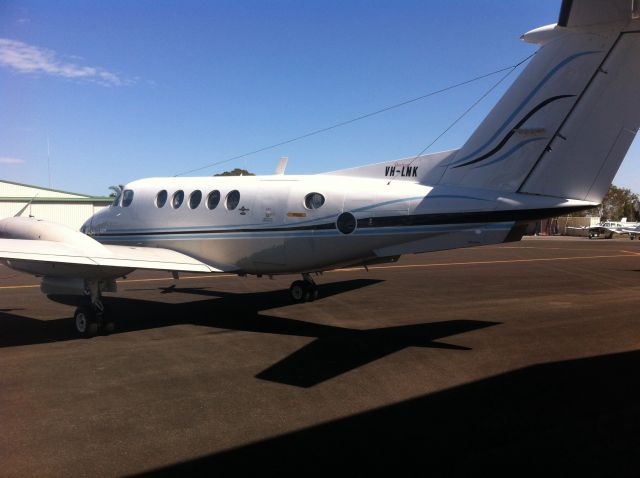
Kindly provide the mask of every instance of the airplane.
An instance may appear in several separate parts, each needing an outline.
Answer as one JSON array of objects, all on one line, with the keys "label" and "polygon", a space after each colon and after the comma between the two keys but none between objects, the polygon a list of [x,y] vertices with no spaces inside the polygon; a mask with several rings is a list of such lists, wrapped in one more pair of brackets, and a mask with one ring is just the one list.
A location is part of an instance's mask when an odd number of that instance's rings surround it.
[{"label": "airplane", "polygon": [[633,235],[636,227],[640,226],[640,223],[634,222],[627,222],[627,218],[622,218],[621,221],[604,221],[592,226],[574,227],[568,227],[568,229],[575,229],[587,231],[588,237],[590,239],[601,237],[611,239],[614,234],[630,234],[631,239],[634,239]]},{"label": "airplane", "polygon": [[313,274],[337,268],[397,261],[401,255],[519,241],[534,221],[595,207],[602,201],[640,126],[640,4],[632,0],[563,0],[557,23],[535,29],[521,36],[525,42],[540,45],[536,54],[460,149],[318,174],[227,177],[156,177],[129,182],[110,207],[97,212],[77,231],[34,218],[14,217],[0,221],[0,257],[8,267],[42,277],[41,291],[48,295],[75,295],[86,301],[74,311],[76,333],[84,338],[113,331],[113,318],[102,304],[102,293],[116,292],[116,280],[136,269],[166,270],[177,277],[180,272],[234,273],[240,276],[301,274],[303,279],[292,282],[289,293],[294,302],[312,301],[319,296]]},{"label": "airplane", "polygon": [[640,235],[640,224],[635,222],[634,226],[636,227],[626,227],[622,229],[623,233],[629,234],[630,241],[631,240],[637,239]]}]

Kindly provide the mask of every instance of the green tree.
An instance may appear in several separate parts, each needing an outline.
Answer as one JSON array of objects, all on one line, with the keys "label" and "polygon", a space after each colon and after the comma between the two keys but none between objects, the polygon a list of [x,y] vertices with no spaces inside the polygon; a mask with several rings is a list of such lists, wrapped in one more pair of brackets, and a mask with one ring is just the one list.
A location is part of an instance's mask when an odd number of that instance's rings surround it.
[{"label": "green tree", "polygon": [[638,209],[639,199],[637,194],[633,193],[630,189],[617,187],[612,185],[609,189],[602,203],[601,210],[601,219],[606,220],[618,220],[623,217],[627,217],[629,221],[635,221],[639,218]]},{"label": "green tree", "polygon": [[216,174],[213,176],[255,176],[255,174],[248,171],[249,170],[238,168],[234,168],[233,170],[229,171],[225,171],[221,173]]},{"label": "green tree", "polygon": [[640,202],[638,194],[634,193],[629,189],[611,185],[600,206],[599,206],[575,213],[569,215],[581,217],[586,216],[599,216],[602,221],[609,220],[617,221],[624,217],[631,221],[638,221],[640,218]]}]

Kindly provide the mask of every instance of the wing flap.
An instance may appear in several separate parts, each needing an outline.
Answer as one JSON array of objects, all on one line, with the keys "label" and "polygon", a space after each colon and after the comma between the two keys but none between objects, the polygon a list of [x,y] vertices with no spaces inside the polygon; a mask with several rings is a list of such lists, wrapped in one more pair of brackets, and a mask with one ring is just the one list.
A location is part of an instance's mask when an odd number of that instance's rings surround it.
[{"label": "wing flap", "polygon": [[210,266],[190,256],[169,249],[106,245],[104,254],[89,253],[76,246],[53,241],[15,239],[0,239],[0,258],[27,261],[85,265],[99,267],[109,267],[158,270],[185,272],[225,272],[224,270]]},{"label": "wing flap", "polygon": [[91,257],[100,265],[105,266],[124,267],[122,266],[148,269],[171,270],[191,272],[224,272],[224,270],[210,266],[196,259],[182,253],[167,249],[160,248],[105,245],[104,247],[113,254],[113,257]]}]

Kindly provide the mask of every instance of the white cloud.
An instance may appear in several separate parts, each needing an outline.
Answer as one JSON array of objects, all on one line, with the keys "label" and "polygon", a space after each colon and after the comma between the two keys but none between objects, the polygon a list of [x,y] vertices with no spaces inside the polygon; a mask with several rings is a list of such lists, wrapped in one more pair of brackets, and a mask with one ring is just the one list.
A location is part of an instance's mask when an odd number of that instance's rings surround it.
[{"label": "white cloud", "polygon": [[20,164],[24,164],[26,161],[22,159],[10,157],[0,157],[0,164],[15,165]]},{"label": "white cloud", "polygon": [[60,59],[54,51],[34,46],[15,40],[0,38],[0,65],[21,73],[44,74],[66,78],[93,82],[105,86],[119,86],[130,84],[131,81],[123,79],[117,75],[99,67],[84,66]]}]

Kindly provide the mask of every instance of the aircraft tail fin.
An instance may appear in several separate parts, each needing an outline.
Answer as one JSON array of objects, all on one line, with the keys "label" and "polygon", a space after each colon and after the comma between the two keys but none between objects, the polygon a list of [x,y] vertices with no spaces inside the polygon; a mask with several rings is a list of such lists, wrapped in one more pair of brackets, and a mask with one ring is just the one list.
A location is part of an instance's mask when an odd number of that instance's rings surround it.
[{"label": "aircraft tail fin", "polygon": [[634,138],[640,124],[640,18],[637,0],[564,0],[558,24],[540,28],[523,35],[523,40],[542,46],[521,74],[465,144],[449,162],[439,184],[489,189],[600,202],[607,190]]}]

